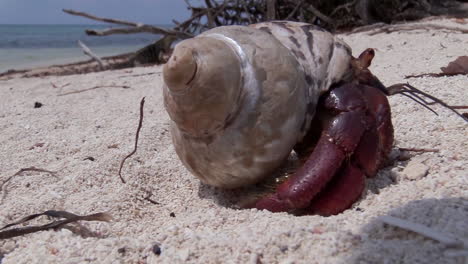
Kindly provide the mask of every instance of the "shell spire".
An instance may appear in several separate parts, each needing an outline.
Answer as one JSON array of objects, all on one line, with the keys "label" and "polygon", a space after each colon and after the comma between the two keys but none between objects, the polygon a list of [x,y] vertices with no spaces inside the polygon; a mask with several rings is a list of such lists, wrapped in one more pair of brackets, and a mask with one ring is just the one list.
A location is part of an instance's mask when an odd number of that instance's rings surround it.
[{"label": "shell spire", "polygon": [[184,40],[175,47],[173,54],[163,69],[163,74],[165,85],[165,105],[172,119],[186,136],[198,138],[205,138],[211,136],[224,127],[227,120],[237,109],[240,92],[240,85],[242,78],[240,62],[238,56],[232,48],[222,41],[214,38],[204,37]]},{"label": "shell spire", "polygon": [[194,50],[188,47],[184,46],[175,51],[173,56],[171,56],[170,60],[164,65],[163,74],[165,82],[170,90],[173,92],[183,92],[186,87],[195,76],[197,68],[197,64],[194,55]]}]

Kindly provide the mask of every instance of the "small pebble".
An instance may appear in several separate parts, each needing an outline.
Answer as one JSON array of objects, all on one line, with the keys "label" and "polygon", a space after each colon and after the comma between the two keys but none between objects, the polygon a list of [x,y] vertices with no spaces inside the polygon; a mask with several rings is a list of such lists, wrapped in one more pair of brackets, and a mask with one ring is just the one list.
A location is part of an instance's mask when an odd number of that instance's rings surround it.
[{"label": "small pebble", "polygon": [[184,262],[188,260],[190,255],[190,252],[188,248],[183,248],[185,249],[181,249],[178,251],[178,255],[180,259],[180,260],[184,261]]},{"label": "small pebble", "polygon": [[122,247],[118,249],[118,253],[122,254],[123,256],[126,252],[126,248],[124,247]]},{"label": "small pebble", "polygon": [[159,256],[161,253],[161,251],[160,244],[156,243],[152,248],[152,251],[154,254]]},{"label": "small pebble", "polygon": [[402,177],[411,180],[417,180],[421,179],[426,176],[429,170],[428,166],[418,161],[410,161],[407,166],[406,166],[402,172]]},{"label": "small pebble", "polygon": [[35,102],[34,104],[34,108],[40,108],[44,105],[43,104],[39,102]]},{"label": "small pebble", "polygon": [[170,217],[175,217],[175,213],[173,212],[171,212],[170,215]]}]

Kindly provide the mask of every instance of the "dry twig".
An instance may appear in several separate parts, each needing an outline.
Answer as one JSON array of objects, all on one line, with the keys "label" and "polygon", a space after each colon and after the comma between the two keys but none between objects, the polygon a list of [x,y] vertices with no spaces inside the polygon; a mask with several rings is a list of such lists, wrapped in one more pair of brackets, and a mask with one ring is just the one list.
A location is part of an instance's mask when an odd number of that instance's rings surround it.
[{"label": "dry twig", "polygon": [[316,8],[311,4],[309,4],[307,8],[307,10],[314,14],[316,16],[323,21],[330,25],[331,25],[332,29],[334,26],[334,24],[332,19],[325,15]]},{"label": "dry twig", "polygon": [[442,72],[440,73],[431,73],[416,75],[409,75],[404,78],[407,78],[422,77],[426,76],[435,77],[452,76],[459,75],[468,75],[468,56],[459,56],[454,60],[448,63],[448,65],[444,67],[441,67]]},{"label": "dry twig", "polygon": [[55,176],[56,172],[50,171],[45,169],[37,168],[33,166],[32,167],[24,168],[21,169],[17,172],[11,176],[9,177],[0,184],[0,191],[3,191],[2,200],[1,198],[0,202],[4,200],[7,194],[6,187],[9,182],[15,177],[21,175],[22,173],[30,171],[48,173]]},{"label": "dry twig", "polygon": [[[51,210],[41,213],[35,214],[25,217],[20,220],[10,224],[8,224],[1,228],[0,235],[0,239],[4,239],[11,238],[31,233],[53,229],[59,228],[65,225],[73,222],[82,221],[103,221],[108,222],[112,220],[112,218],[109,214],[105,213],[97,213],[89,215],[81,216],[65,211],[60,211]],[[66,219],[54,221],[45,225],[35,226],[22,227],[7,229],[13,226],[21,224],[36,218],[43,215],[45,216],[57,218],[64,218]]]},{"label": "dry twig", "polygon": [[441,150],[437,149],[433,149],[419,148],[406,148],[401,147],[397,148],[401,151],[405,151],[418,152],[438,152]]},{"label": "dry twig", "polygon": [[160,203],[152,199],[151,198],[152,194],[151,192],[147,192],[147,194],[144,198],[144,200],[145,200],[155,205],[159,205]]},{"label": "dry twig", "polygon": [[144,96],[141,100],[140,105],[140,117],[139,122],[135,136],[135,141],[134,150],[122,159],[121,163],[120,164],[119,171],[118,173],[122,183],[126,183],[126,182],[121,173],[124,163],[127,159],[136,153],[138,145],[139,134],[141,129],[144,115],[144,113],[143,109],[144,109],[145,98]]},{"label": "dry twig", "polygon": [[63,85],[59,86],[52,82],[50,82],[53,88],[63,88],[71,84],[72,83],[67,83]]},{"label": "dry twig", "polygon": [[462,105],[458,106],[454,105],[449,106],[454,109],[468,109],[468,106],[466,105]]},{"label": "dry twig", "polygon": [[149,72],[151,73],[136,74],[128,75],[124,75],[117,77],[119,78],[134,77],[147,76],[149,75],[160,74],[163,72]]},{"label": "dry twig", "polygon": [[96,86],[89,88],[81,90],[73,91],[60,94],[58,94],[58,96],[62,96],[67,95],[80,93],[84,92],[101,88],[119,88],[126,89],[130,88],[130,86],[122,85],[99,85],[101,86]]}]

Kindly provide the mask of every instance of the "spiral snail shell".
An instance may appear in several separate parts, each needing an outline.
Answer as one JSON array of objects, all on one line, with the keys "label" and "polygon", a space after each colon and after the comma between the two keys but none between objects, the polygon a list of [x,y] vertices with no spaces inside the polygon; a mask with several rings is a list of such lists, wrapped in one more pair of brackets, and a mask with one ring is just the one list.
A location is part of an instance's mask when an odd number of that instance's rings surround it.
[{"label": "spiral snail shell", "polygon": [[233,188],[257,182],[277,169],[288,156],[296,143],[300,142],[309,129],[319,97],[335,83],[352,78],[351,51],[345,43],[322,29],[305,23],[285,22],[278,21],[244,26],[228,26],[215,28],[190,39],[185,40],[177,44],[171,57],[164,67],[163,74],[165,84],[163,88],[165,107],[171,119],[171,132],[176,152],[185,166],[204,183],[222,188]]}]

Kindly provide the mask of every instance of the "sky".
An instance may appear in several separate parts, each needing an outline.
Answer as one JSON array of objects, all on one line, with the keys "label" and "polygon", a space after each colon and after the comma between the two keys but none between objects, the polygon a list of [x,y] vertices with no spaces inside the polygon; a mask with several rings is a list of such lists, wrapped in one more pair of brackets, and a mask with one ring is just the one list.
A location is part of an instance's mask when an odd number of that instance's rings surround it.
[{"label": "sky", "polygon": [[[149,24],[172,24],[172,19],[180,21],[189,18],[190,14],[183,0],[0,0],[0,24],[96,24],[97,22],[86,18],[74,16],[62,12],[62,9],[72,9],[79,11],[86,12],[97,16],[114,18]],[[194,1],[194,5],[198,2]]]}]

